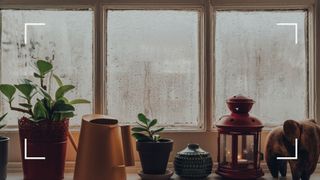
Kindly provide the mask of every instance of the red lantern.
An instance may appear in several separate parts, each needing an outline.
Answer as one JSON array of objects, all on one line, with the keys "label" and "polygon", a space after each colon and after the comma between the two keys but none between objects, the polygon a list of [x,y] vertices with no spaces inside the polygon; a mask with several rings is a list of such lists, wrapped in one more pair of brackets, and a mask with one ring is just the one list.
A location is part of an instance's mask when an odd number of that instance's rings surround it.
[{"label": "red lantern", "polygon": [[264,174],[260,166],[260,156],[261,130],[263,127],[261,121],[256,118],[249,115],[249,112],[254,104],[253,100],[243,96],[239,95],[226,100],[228,107],[232,113],[229,115],[222,116],[216,124],[218,128],[218,168],[215,173],[227,178],[238,179],[254,179],[263,176]]}]

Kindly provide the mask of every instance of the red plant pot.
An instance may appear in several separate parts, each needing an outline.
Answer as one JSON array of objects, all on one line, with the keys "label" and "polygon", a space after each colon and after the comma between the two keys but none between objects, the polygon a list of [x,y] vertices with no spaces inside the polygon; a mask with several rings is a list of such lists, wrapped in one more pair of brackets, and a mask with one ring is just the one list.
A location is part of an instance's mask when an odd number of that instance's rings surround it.
[{"label": "red plant pot", "polygon": [[[35,123],[24,117],[19,120],[19,128],[20,142],[22,161],[23,166],[24,180],[60,180],[64,178],[64,172],[66,152],[67,142],[67,135],[69,124],[69,120],[67,119],[63,121],[57,121],[55,122],[47,120]],[[30,157],[43,157],[46,159],[30,159]],[[26,149],[25,146],[25,138],[27,142]]]}]

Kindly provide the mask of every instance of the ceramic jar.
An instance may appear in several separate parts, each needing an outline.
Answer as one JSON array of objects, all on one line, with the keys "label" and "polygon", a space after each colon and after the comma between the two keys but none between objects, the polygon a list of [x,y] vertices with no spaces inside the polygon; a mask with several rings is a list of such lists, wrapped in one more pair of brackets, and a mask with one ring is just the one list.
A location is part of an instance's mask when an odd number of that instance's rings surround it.
[{"label": "ceramic jar", "polygon": [[174,161],[174,167],[176,174],[184,178],[191,179],[198,179],[205,178],[212,173],[212,159],[209,153],[200,148],[198,144],[189,144],[185,149],[177,153],[177,154]]}]

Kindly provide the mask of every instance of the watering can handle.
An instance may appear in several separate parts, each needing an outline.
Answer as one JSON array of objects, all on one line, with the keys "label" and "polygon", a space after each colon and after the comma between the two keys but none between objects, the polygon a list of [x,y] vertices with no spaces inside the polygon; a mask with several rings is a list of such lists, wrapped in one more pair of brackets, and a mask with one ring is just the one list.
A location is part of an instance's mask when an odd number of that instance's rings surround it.
[{"label": "watering can handle", "polygon": [[133,166],[135,165],[134,158],[133,147],[132,143],[131,128],[129,125],[124,125],[122,126],[121,127],[121,133],[123,148],[124,154],[125,166]]},{"label": "watering can handle", "polygon": [[67,134],[70,141],[72,145],[76,152],[77,152],[77,146],[73,137],[72,133],[68,130],[67,133],[69,134]]}]

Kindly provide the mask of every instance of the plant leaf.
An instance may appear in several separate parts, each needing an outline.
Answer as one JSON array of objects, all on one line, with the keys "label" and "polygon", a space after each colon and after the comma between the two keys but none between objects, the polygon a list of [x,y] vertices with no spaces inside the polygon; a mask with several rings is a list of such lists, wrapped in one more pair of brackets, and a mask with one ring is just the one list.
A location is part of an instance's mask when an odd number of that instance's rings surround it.
[{"label": "plant leaf", "polygon": [[37,73],[32,74],[35,76],[33,77],[39,78],[43,78],[45,77],[40,75]]},{"label": "plant leaf", "polygon": [[14,86],[28,99],[29,98],[31,98],[31,94],[32,92],[35,88],[36,87],[30,84],[19,84]]},{"label": "plant leaf", "polygon": [[19,103],[20,106],[30,109],[32,108],[32,105],[31,104],[23,103]]},{"label": "plant leaf", "polygon": [[0,84],[0,91],[7,97],[9,102],[12,101],[13,97],[14,93],[15,95],[16,89],[13,85],[5,84]]},{"label": "plant leaf", "polygon": [[141,127],[135,127],[131,129],[132,131],[137,132],[142,132],[147,131],[145,132],[149,131],[145,128]]},{"label": "plant leaf", "polygon": [[72,112],[67,112],[69,113],[62,113],[61,116],[61,120],[65,119],[66,118],[71,118],[75,116],[76,115]]},{"label": "plant leaf", "polygon": [[38,60],[36,63],[38,69],[41,77],[42,76],[43,76],[49,72],[53,67],[51,63],[47,61],[43,60]]},{"label": "plant leaf", "polygon": [[0,117],[0,122],[5,118],[8,113],[6,113]]},{"label": "plant leaf", "polygon": [[62,97],[64,96],[64,94],[71,90],[75,88],[75,86],[71,85],[64,85],[60,87],[59,87],[56,92],[55,94],[56,100],[57,100]]},{"label": "plant leaf", "polygon": [[159,141],[160,137],[160,135],[153,135],[153,140],[155,141]]},{"label": "plant leaf", "polygon": [[52,120],[55,121],[60,121],[61,119],[61,113],[54,113],[52,116]]},{"label": "plant leaf", "polygon": [[147,117],[146,119],[146,117],[143,113],[139,113],[138,116],[139,122],[140,120],[143,124],[148,125],[150,121]]},{"label": "plant leaf", "polygon": [[160,132],[164,130],[164,127],[157,129],[153,131],[152,130],[152,134],[155,134]]},{"label": "plant leaf", "polygon": [[50,93],[49,95],[46,91],[41,88],[40,89],[40,90],[44,97],[50,100],[52,100],[51,95],[50,97]]},{"label": "plant leaf", "polygon": [[35,120],[39,120],[47,118],[48,113],[45,107],[39,99],[35,105],[34,104],[33,115]]},{"label": "plant leaf", "polygon": [[62,80],[59,78],[60,77],[54,74],[53,75],[53,76],[60,88],[62,85],[63,87],[63,83]]},{"label": "plant leaf", "polygon": [[152,141],[152,139],[144,134],[140,133],[133,133],[132,136],[134,137],[139,141]]},{"label": "plant leaf", "polygon": [[148,127],[151,128],[153,126],[157,124],[157,119],[153,119],[149,124]]},{"label": "plant leaf", "polygon": [[73,100],[72,100],[68,103],[73,104],[82,104],[89,103],[91,102],[85,99],[75,99]]},{"label": "plant leaf", "polygon": [[66,104],[64,100],[59,100],[57,101],[56,101],[53,107],[53,112],[61,112],[65,113],[67,112],[74,111],[75,109],[72,105],[68,104]]}]

